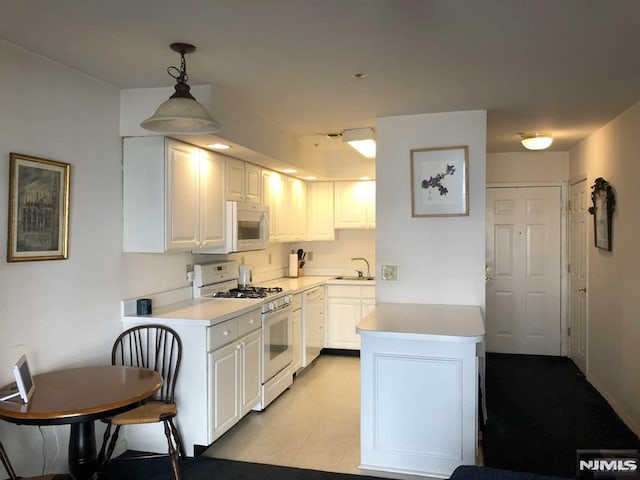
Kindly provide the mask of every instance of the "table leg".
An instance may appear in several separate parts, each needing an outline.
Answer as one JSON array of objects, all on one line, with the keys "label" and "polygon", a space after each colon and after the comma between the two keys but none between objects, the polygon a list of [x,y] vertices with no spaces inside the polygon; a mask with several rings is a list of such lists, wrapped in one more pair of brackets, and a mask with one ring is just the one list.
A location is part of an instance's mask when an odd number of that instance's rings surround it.
[{"label": "table leg", "polygon": [[97,457],[94,424],[93,420],[88,422],[75,423],[71,424],[70,438],[69,443],[69,466],[70,472],[76,480],[86,480],[94,478],[97,470]]}]

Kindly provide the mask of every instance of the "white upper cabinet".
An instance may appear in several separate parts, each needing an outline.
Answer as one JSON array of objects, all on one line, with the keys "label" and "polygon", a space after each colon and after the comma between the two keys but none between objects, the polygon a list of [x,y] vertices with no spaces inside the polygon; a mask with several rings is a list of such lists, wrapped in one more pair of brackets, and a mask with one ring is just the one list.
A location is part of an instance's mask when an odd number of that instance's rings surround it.
[{"label": "white upper cabinet", "polygon": [[254,203],[262,203],[261,178],[261,167],[230,157],[226,157],[226,181],[225,194],[226,200]]},{"label": "white upper cabinet", "polygon": [[334,228],[339,229],[375,228],[375,181],[340,181],[334,183]]},{"label": "white upper cabinet", "polygon": [[312,241],[331,241],[335,240],[334,218],[334,186],[333,182],[309,182],[307,186],[307,240]]},{"label": "white upper cabinet", "polygon": [[288,241],[305,240],[307,236],[307,184],[303,181],[296,178],[288,177],[288,199],[287,203],[289,212],[289,228]]},{"label": "white upper cabinet", "polygon": [[194,146],[162,137],[132,137],[123,139],[123,251],[128,252],[162,252],[185,251],[222,246],[224,242],[223,228],[225,211],[223,198],[224,176],[224,160],[221,156]]}]

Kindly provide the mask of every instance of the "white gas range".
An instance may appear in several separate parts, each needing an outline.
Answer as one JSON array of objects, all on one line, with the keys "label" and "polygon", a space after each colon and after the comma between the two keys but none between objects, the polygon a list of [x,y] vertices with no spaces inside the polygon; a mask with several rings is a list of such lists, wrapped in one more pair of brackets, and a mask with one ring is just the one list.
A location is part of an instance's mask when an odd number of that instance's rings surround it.
[{"label": "white gas range", "polygon": [[193,298],[212,299],[221,298],[242,300],[265,298],[261,312],[262,325],[261,346],[263,352],[261,365],[262,379],[262,394],[261,411],[292,384],[293,376],[291,365],[293,357],[291,294],[280,287],[238,286],[238,263],[234,261],[224,262],[194,265]]}]

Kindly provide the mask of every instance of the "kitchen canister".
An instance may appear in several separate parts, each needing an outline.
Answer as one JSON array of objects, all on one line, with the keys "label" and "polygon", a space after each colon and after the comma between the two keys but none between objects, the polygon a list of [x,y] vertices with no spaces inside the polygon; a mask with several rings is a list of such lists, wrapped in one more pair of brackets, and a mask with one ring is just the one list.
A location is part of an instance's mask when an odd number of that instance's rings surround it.
[{"label": "kitchen canister", "polygon": [[298,256],[296,252],[292,251],[289,256],[289,277],[298,277]]},{"label": "kitchen canister", "polygon": [[137,315],[141,316],[142,315],[150,315],[152,312],[152,300],[150,299],[138,299],[136,302]]}]

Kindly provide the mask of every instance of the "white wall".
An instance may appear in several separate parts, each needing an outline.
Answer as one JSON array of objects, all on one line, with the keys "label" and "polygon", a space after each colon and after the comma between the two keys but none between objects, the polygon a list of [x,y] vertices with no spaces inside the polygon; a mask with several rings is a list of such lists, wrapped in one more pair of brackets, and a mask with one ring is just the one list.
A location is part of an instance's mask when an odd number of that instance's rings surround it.
[{"label": "white wall", "polygon": [[487,183],[516,182],[560,182],[569,180],[569,152],[556,152],[540,151],[538,152],[520,152],[487,154],[487,161],[486,178]]},{"label": "white wall", "polygon": [[[72,366],[108,363],[112,341],[120,330],[120,300],[155,291],[161,291],[187,285],[184,273],[186,263],[192,263],[190,254],[168,255],[122,254],[121,143],[119,135],[119,92],[117,88],[4,42],[0,41],[0,63],[3,67],[0,106],[0,251],[6,252],[9,172],[9,153],[14,152],[71,163],[69,260],[7,263],[5,257],[0,260],[0,384],[11,382],[10,367],[20,353],[27,352],[34,373]],[[0,437],[21,475],[38,475],[42,466],[42,439],[36,427],[14,425],[0,421]],[[47,470],[66,470],[68,426],[44,427],[47,455]],[[54,437],[60,435],[59,448]]]},{"label": "white wall", "polygon": [[[384,265],[398,265],[398,281],[376,281],[376,302],[405,302],[478,305],[485,306],[484,264],[485,259],[486,111],[481,111],[459,112],[378,118],[376,129],[377,141],[376,180],[376,259],[378,270]],[[410,149],[461,145],[469,145],[469,181],[470,215],[462,217],[411,217]]]},{"label": "white wall", "polygon": [[[640,171],[638,167],[638,157],[640,150],[640,102],[592,135],[570,151],[571,179],[586,175],[589,186],[598,177],[603,177],[613,186],[616,198],[616,209],[613,216],[612,253],[595,248],[591,241],[588,255],[589,269],[587,289],[588,295],[588,354],[587,377],[609,401],[617,412],[634,431],[640,435],[640,323],[639,319],[640,301],[638,290],[640,283],[640,251],[637,246],[640,241]],[[590,223],[589,239],[593,238],[593,224]]]}]

